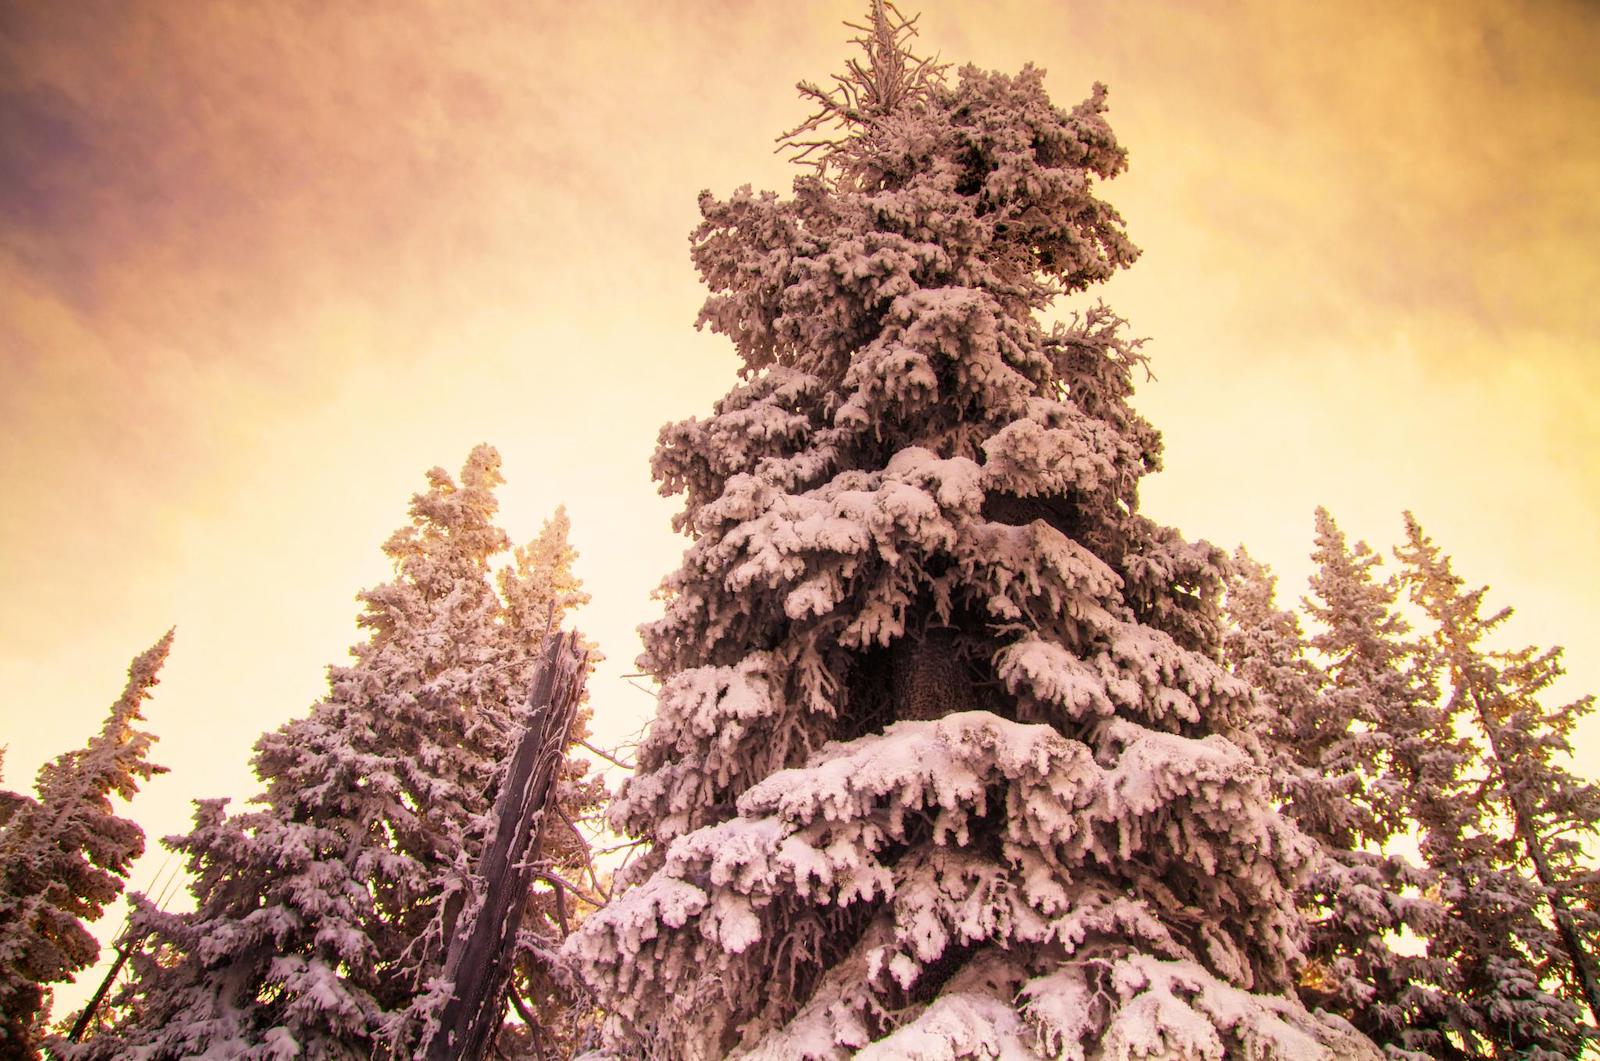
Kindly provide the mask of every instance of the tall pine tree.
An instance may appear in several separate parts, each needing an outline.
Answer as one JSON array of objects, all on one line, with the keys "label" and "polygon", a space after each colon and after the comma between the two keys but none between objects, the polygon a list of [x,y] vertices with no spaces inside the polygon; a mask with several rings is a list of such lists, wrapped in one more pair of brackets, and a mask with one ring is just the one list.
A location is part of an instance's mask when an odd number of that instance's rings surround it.
[{"label": "tall pine tree", "polygon": [[1576,776],[1564,763],[1571,755],[1570,735],[1577,721],[1594,708],[1593,696],[1551,709],[1540,699],[1562,672],[1560,649],[1497,649],[1492,644],[1511,609],[1483,614],[1487,588],[1468,589],[1445,556],[1408,512],[1405,544],[1397,551],[1411,598],[1429,620],[1428,636],[1447,696],[1443,708],[1457,728],[1476,736],[1476,800],[1458,802],[1454,819],[1428,838],[1424,853],[1447,880],[1446,898],[1452,908],[1453,949],[1463,1000],[1483,1017],[1478,1042],[1467,1040],[1467,1050],[1544,1061],[1577,1056],[1594,1033],[1600,1006],[1594,957],[1600,940],[1597,875],[1581,844],[1600,825],[1600,787]]},{"label": "tall pine tree", "polygon": [[725,201],[704,193],[692,257],[712,293],[699,319],[734,341],[745,376],[708,418],[665,427],[653,466],[664,493],[685,495],[677,526],[694,538],[680,569],[665,581],[666,615],[646,628],[643,666],[663,683],[656,714],[612,820],[654,843],[625,894],[587,921],[565,951],[613,1015],[613,1047],[632,1056],[875,1057],[1374,1057],[1374,1048],[1340,1020],[1310,1015],[1290,996],[1301,928],[1291,896],[1311,850],[1271,806],[1261,761],[1250,749],[1251,691],[1219,665],[1221,554],[1138,515],[1137,483],[1159,465],[1159,436],[1127,403],[1141,356],[1104,307],[1047,331],[1036,314],[1132,262],[1136,252],[1095,185],[1124,168],[1124,154],[1104,119],[1104,89],[1069,111],[1053,107],[1034,68],[1012,77],[965,68],[954,81],[907,49],[910,26],[878,2],[859,40],[864,52],[829,91],[801,86],[821,110],[789,139],[814,166],[787,199],[742,189]]},{"label": "tall pine tree", "polygon": [[[352,649],[353,665],[329,667],[329,695],[305,715],[260,738],[252,765],[266,788],[247,811],[229,815],[222,800],[200,801],[193,831],[167,842],[187,858],[197,910],[172,915],[138,902],[133,927],[150,942],[134,959],[135,980],[123,1002],[132,1016],[112,1032],[88,1041],[78,1057],[367,1058],[408,1041],[407,1007],[438,971],[442,950],[427,930],[458,889],[463,868],[479,845],[499,766],[515,734],[550,608],[559,616],[582,599],[569,571],[546,571],[541,564],[571,560],[560,523],[500,576],[503,594],[496,594],[491,564],[510,544],[494,522],[500,458],[493,448],[479,445],[470,455],[457,482],[438,467],[428,473],[428,489],[412,498],[409,521],[383,547],[395,566],[395,579],[360,594],[366,640]],[[580,787],[568,792],[593,803],[594,791]]]},{"label": "tall pine tree", "polygon": [[50,984],[64,982],[96,960],[100,947],[88,928],[123,891],[131,864],[144,852],[144,832],[132,821],[117,814],[111,798],[131,799],[142,782],[166,770],[148,760],[154,736],[138,728],[142,709],[170,649],[174,634],[170,631],[130,664],[127,684],[98,733],[81,749],[63,754],[39,770],[33,799],[7,792],[0,809],[0,1059],[39,1057],[50,1000]]}]

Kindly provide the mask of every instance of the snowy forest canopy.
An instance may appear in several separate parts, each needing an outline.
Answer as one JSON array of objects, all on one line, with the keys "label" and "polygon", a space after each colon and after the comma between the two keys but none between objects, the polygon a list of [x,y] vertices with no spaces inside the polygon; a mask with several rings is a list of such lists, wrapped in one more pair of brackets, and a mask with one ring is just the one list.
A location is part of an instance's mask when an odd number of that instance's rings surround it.
[{"label": "snowy forest canopy", "polygon": [[[1144,357],[1121,318],[1095,301],[1050,327],[1045,313],[1134,263],[1138,253],[1100,189],[1126,166],[1100,85],[1073,108],[1050,102],[1041,72],[955,71],[915,55],[913,23],[875,2],[852,61],[831,86],[801,85],[816,114],[784,138],[804,167],[791,193],[702,194],[691,259],[710,293],[699,322],[734,343],[742,374],[709,415],[664,426],[652,468],[689,544],[644,635],[643,669],[660,684],[656,715],[614,793],[596,775],[581,712],[530,838],[536,871],[505,942],[492,1048],[507,1056],[769,1057],[1574,1058],[1595,1031],[1599,883],[1590,853],[1600,791],[1568,768],[1571,728],[1593,703],[1551,704],[1560,652],[1502,648],[1504,620],[1409,516],[1391,564],[1317,512],[1313,580],[1301,613],[1281,609],[1269,570],[1143,516],[1138,484],[1161,466],[1161,436],[1129,404]],[[363,640],[309,713],[260,738],[252,764],[264,790],[243,810],[202,799],[191,832],[166,842],[187,861],[195,910],[176,914],[142,895],[116,945],[127,974],[83,1021],[49,1014],[48,990],[95,959],[90,922],[119,894],[143,834],[113,807],[157,771],[137,722],[173,635],[138,658],[101,734],[42,769],[34,795],[0,794],[0,1054],[24,1057],[428,1057],[455,989],[446,957],[479,908],[483,862],[508,822],[498,815],[547,631],[582,602],[563,515],[519,550],[495,524],[499,455],[482,445],[455,477],[435,468],[385,549],[395,577],[361,594]],[[629,858],[597,861],[596,849],[621,842]]]}]

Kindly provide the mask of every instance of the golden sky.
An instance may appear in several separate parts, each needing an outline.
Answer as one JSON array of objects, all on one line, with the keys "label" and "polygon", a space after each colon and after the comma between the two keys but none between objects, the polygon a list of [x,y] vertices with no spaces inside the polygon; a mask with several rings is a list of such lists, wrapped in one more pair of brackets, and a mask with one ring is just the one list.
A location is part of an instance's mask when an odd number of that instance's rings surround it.
[{"label": "golden sky", "polygon": [[[791,86],[839,69],[858,2],[424,0],[378,3],[0,2],[0,734],[8,787],[25,787],[39,762],[88,738],[119,691],[128,659],[176,623],[177,641],[148,714],[169,774],[151,783],[132,808],[152,839],[185,827],[191,797],[253,793],[246,763],[255,736],[308,708],[356,635],[354,592],[387,576],[379,548],[432,464],[456,471],[474,442],[490,441],[505,456],[504,525],[523,541],[564,501],[593,602],[582,622],[611,658],[591,689],[599,731],[613,741],[643,724],[652,701],[625,682],[650,591],[681,554],[646,466],[660,424],[707,410],[734,378],[728,343],[691,328],[702,295],[686,256],[700,188],[787,187],[792,173],[771,139],[807,113]],[[1570,695],[1600,688],[1600,62],[1600,8],[1583,0],[927,2],[920,6],[923,51],[1010,72],[1033,60],[1062,106],[1104,81],[1131,170],[1107,187],[1145,257],[1104,293],[1148,343],[1154,371],[1139,404],[1167,436],[1167,469],[1144,490],[1150,514],[1230,548],[1241,541],[1279,570],[1289,599],[1302,592],[1314,505],[1327,504],[1350,533],[1387,548],[1410,507],[1468,577],[1516,608],[1516,640],[1569,646]],[[1581,767],[1600,776],[1600,723],[1582,732]],[[145,887],[163,862],[158,852],[134,876]]]}]

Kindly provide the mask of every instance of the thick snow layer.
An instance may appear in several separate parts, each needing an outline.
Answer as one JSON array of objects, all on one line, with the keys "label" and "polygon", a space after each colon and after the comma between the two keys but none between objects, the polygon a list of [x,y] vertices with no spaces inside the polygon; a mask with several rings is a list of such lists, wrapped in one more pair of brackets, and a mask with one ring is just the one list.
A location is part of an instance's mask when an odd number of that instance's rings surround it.
[{"label": "thick snow layer", "polygon": [[[703,974],[708,961],[737,978],[736,960],[773,935],[775,918],[797,901],[839,907],[867,901],[888,902],[893,926],[884,944],[865,956],[867,980],[913,988],[925,967],[956,947],[992,944],[1058,946],[1066,953],[1098,954],[1110,939],[1134,940],[1175,960],[1199,956],[1247,983],[1251,972],[1235,943],[1196,920],[1187,941],[1175,937],[1165,918],[1169,892],[1156,880],[1142,899],[1093,882],[1105,866],[1181,839],[1198,872],[1220,889],[1251,886],[1253,864],[1218,852],[1247,840],[1266,854],[1293,841],[1264,810],[1249,803],[1260,770],[1248,756],[1218,736],[1196,739],[1151,731],[1117,719],[1107,723],[1107,745],[1122,749],[1111,767],[1098,764],[1088,748],[1045,725],[1017,723],[974,710],[936,720],[899,722],[879,734],[823,748],[803,767],[776,773],[740,797],[737,818],[685,834],[669,846],[662,869],[591,917],[566,952],[585,976],[662,985]],[[1002,807],[1002,862],[970,847],[972,820]],[[888,864],[879,858],[922,829],[933,842]]]}]

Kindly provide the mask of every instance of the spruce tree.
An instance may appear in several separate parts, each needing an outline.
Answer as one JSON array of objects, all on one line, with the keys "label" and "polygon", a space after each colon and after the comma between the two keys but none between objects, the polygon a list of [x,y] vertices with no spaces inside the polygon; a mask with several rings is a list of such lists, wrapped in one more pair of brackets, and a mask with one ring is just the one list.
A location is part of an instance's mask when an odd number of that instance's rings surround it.
[{"label": "spruce tree", "polygon": [[1442,929],[1443,908],[1429,897],[1437,876],[1395,849],[1416,823],[1436,821],[1439,801],[1462,798],[1459,779],[1465,751],[1437,709],[1430,668],[1408,636],[1408,628],[1396,608],[1397,585],[1377,578],[1381,558],[1362,542],[1351,547],[1327,511],[1316,512],[1315,571],[1306,607],[1317,628],[1307,641],[1294,614],[1275,607],[1271,572],[1241,552],[1236,557],[1227,600],[1232,626],[1226,642],[1229,663],[1259,691],[1269,755],[1287,814],[1321,848],[1321,866],[1303,883],[1298,902],[1310,917],[1309,963],[1301,974],[1301,998],[1345,1016],[1395,1057],[1431,1058],[1448,1049],[1450,1031],[1471,1030],[1474,1020],[1445,988],[1454,973],[1448,963],[1426,953],[1427,942]]},{"label": "spruce tree", "polygon": [[38,1058],[49,1009],[51,984],[67,981],[96,960],[100,946],[87,927],[122,893],[130,867],[145,849],[142,829],[117,813],[111,798],[132,799],[142,782],[166,770],[148,760],[155,737],[137,726],[173,639],[171,630],[152,647],[132,660],[126,685],[98,733],[81,749],[63,754],[39,769],[33,799],[10,792],[0,802],[0,929],[0,1058]]},{"label": "spruce tree", "polygon": [[1411,599],[1429,619],[1428,637],[1448,696],[1443,708],[1458,729],[1475,734],[1477,799],[1458,803],[1452,827],[1430,837],[1424,852],[1450,883],[1445,896],[1452,909],[1453,945],[1463,1002],[1483,1016],[1480,1048],[1492,1055],[1547,1059],[1576,1057],[1595,1032],[1594,1018],[1600,1014],[1594,958],[1600,938],[1595,869],[1581,847],[1600,822],[1600,787],[1579,778],[1563,763],[1571,756],[1570,736],[1577,721],[1594,708],[1593,696],[1551,709],[1540,699],[1562,672],[1560,649],[1499,649],[1491,646],[1511,609],[1483,614],[1487,587],[1468,589],[1445,556],[1408,512],[1405,543],[1397,552]]},{"label": "spruce tree", "polygon": [[1357,1024],[1396,1054],[1407,1052],[1432,1057],[1449,1054],[1451,1042],[1475,1026],[1478,1016],[1455,994],[1455,969],[1436,942],[1446,931],[1446,910],[1434,899],[1441,882],[1438,874],[1395,849],[1404,841],[1427,841],[1468,794],[1464,776],[1471,748],[1454,730],[1442,705],[1431,659],[1398,609],[1401,586],[1395,577],[1381,577],[1381,557],[1363,541],[1350,545],[1328,511],[1318,507],[1313,560],[1317,565],[1306,607],[1319,628],[1308,644],[1324,659],[1331,683],[1323,710],[1348,722],[1361,746],[1364,780],[1357,798],[1364,821],[1338,890],[1341,899],[1321,941],[1321,952],[1337,956],[1333,967],[1346,973],[1338,999]]},{"label": "spruce tree", "polygon": [[384,545],[396,578],[359,595],[367,639],[352,649],[352,665],[329,667],[329,694],[308,713],[259,739],[252,765],[266,788],[249,809],[229,815],[224,800],[199,801],[193,830],[166,843],[187,858],[196,906],[192,913],[166,914],[138,901],[133,925],[150,943],[135,956],[129,1020],[75,1052],[90,1057],[368,1058],[408,1040],[407,1008],[434,976],[444,955],[428,928],[458,890],[463,868],[480,841],[499,766],[517,729],[545,624],[581,600],[569,572],[547,572],[539,564],[548,559],[570,560],[561,522],[499,577],[504,594],[496,594],[491,562],[510,545],[494,520],[500,459],[491,446],[471,452],[458,482],[436,467],[410,505],[410,520]]},{"label": "spruce tree", "polygon": [[1160,437],[1128,404],[1141,353],[1103,306],[1046,330],[1039,317],[1059,294],[1081,292],[1135,259],[1118,214],[1096,194],[1126,157],[1105,120],[1103,87],[1069,111],[1051,105],[1035,68],[1013,77],[966,68],[955,78],[909,52],[910,24],[877,2],[854,60],[831,91],[801,85],[820,112],[788,138],[812,166],[787,199],[742,189],[723,201],[705,192],[692,257],[711,293],[699,320],[734,341],[744,377],[711,414],[665,427],[653,465],[663,493],[685,495],[676,525],[694,540],[664,587],[665,616],[644,628],[643,667],[663,682],[656,713],[612,821],[654,845],[631,869],[632,887],[585,923],[565,952],[611,1013],[611,1046],[625,1056],[814,1058],[861,1057],[1374,1057],[1374,1047],[1337,1018],[1310,1015],[1290,996],[1301,930],[1291,897],[1312,849],[1271,806],[1262,761],[1251,747],[1251,690],[1220,666],[1222,555],[1138,514],[1137,483],[1159,465]]}]

